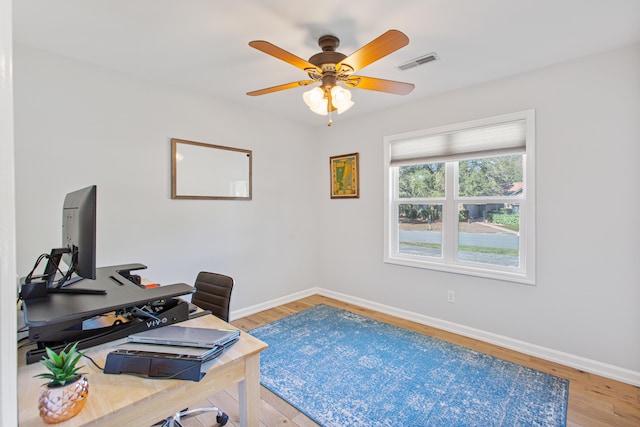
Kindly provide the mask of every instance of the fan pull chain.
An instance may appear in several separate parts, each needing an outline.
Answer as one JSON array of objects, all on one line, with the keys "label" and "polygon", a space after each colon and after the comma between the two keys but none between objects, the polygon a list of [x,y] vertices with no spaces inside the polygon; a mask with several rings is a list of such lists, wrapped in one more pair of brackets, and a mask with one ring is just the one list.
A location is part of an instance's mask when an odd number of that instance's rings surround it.
[{"label": "fan pull chain", "polygon": [[328,124],[327,124],[329,127],[332,126],[332,112],[330,108],[328,112],[329,117]]}]

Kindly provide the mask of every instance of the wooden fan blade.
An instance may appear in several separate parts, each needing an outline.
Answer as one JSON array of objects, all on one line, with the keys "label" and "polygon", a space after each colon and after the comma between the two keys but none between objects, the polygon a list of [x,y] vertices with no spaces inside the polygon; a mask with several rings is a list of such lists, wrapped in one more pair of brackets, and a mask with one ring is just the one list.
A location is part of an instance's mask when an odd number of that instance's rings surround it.
[{"label": "wooden fan blade", "polygon": [[317,82],[313,80],[303,80],[301,81],[293,82],[271,87],[258,90],[246,93],[250,96],[255,96],[267,94],[283,90],[295,88],[302,86],[306,86]]},{"label": "wooden fan blade", "polygon": [[364,46],[341,61],[336,67],[338,70],[343,64],[352,68],[354,72],[359,70],[407,45],[409,41],[408,37],[403,33],[397,30],[390,30]]},{"label": "wooden fan blade", "polygon": [[354,88],[378,91],[394,94],[405,95],[411,92],[415,88],[414,84],[369,77],[361,76],[355,76],[351,75],[344,82],[346,86]]},{"label": "wooden fan blade", "polygon": [[314,65],[303,59],[272,44],[266,41],[256,40],[249,43],[250,46],[267,54],[284,61],[300,69],[305,70],[311,69],[321,73],[320,69]]}]

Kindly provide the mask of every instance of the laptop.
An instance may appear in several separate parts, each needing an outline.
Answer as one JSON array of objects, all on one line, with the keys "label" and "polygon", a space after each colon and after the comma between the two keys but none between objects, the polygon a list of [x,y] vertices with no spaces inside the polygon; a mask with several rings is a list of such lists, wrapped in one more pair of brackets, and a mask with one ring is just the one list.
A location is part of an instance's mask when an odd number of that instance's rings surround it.
[{"label": "laptop", "polygon": [[240,330],[230,329],[216,329],[187,327],[171,325],[132,334],[127,337],[127,342],[164,345],[188,347],[213,348],[214,347],[227,347],[237,341],[240,335]]},{"label": "laptop", "polygon": [[159,358],[171,359],[194,360],[205,362],[213,359],[221,355],[224,350],[223,346],[218,346],[211,348],[202,348],[179,346],[160,345],[150,344],[146,344],[131,342],[127,342],[114,347],[114,354],[131,356]]}]

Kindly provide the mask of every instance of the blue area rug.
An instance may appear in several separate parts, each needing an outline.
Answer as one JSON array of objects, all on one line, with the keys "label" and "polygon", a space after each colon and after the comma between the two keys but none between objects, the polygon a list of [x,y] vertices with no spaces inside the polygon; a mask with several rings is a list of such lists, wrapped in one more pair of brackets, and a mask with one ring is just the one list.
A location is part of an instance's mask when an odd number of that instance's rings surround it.
[{"label": "blue area rug", "polygon": [[261,355],[261,383],[324,427],[429,426],[565,426],[569,381],[437,339],[324,305],[319,305],[250,331],[252,335],[266,342],[270,346]]}]

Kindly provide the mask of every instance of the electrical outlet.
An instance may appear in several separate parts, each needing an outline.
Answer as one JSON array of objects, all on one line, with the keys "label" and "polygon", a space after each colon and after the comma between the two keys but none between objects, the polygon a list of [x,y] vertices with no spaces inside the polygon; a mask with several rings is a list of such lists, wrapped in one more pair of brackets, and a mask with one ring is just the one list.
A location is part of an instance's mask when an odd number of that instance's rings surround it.
[{"label": "electrical outlet", "polygon": [[447,299],[448,302],[451,303],[455,303],[455,291],[451,290],[448,290]]}]

